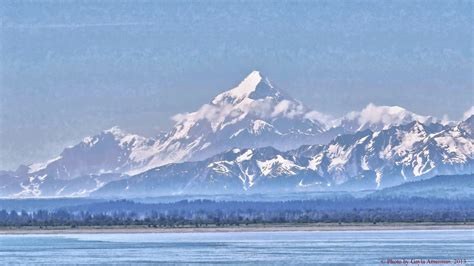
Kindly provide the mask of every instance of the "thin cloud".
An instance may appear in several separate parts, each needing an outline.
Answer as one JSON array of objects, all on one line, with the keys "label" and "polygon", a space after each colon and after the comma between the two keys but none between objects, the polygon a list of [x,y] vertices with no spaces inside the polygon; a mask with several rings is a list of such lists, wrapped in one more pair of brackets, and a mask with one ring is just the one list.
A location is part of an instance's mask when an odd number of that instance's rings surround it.
[{"label": "thin cloud", "polygon": [[2,25],[3,28],[24,29],[48,29],[53,28],[51,29],[58,28],[83,28],[106,27],[122,27],[145,26],[152,26],[156,24],[152,23],[91,23],[87,24],[18,24]]}]

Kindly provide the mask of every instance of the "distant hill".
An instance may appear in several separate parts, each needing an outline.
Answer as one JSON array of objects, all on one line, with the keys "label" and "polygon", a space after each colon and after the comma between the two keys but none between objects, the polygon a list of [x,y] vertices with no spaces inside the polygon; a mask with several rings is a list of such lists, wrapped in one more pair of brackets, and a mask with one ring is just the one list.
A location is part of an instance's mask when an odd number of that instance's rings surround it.
[{"label": "distant hill", "polygon": [[443,175],[437,176],[427,179],[405,183],[398,186],[386,188],[382,190],[374,192],[374,193],[368,197],[377,197],[375,198],[384,197],[391,198],[412,197],[435,198],[467,198],[474,199],[474,174],[468,174],[466,175]]}]

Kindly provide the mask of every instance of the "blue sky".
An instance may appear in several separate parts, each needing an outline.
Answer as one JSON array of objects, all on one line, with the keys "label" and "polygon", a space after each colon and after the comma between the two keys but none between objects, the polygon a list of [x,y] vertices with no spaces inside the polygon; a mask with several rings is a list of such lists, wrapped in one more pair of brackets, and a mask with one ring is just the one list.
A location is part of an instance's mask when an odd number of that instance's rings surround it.
[{"label": "blue sky", "polygon": [[380,105],[399,105],[420,114],[457,119],[473,104],[473,1],[169,1],[36,1],[1,1],[0,7],[2,11],[0,65],[0,169],[14,169],[19,164],[44,160],[56,155],[65,147],[101,130],[117,125],[129,131],[150,136],[171,126],[170,116],[179,112],[191,111],[210,100],[214,95],[235,85],[252,70],[259,69],[295,98],[321,112],[337,115],[362,108],[370,102]]}]

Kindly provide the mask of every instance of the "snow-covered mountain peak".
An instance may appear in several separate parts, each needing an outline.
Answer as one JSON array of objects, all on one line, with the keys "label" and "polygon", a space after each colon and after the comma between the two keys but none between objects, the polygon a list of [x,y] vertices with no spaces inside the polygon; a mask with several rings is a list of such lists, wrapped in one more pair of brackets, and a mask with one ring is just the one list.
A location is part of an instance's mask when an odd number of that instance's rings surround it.
[{"label": "snow-covered mountain peak", "polygon": [[75,145],[65,148],[58,157],[54,158],[43,163],[37,163],[29,165],[28,175],[32,177],[42,176],[51,179],[72,179],[81,176],[108,173],[124,173],[141,166],[153,153],[151,149],[156,140],[133,134],[127,133],[117,127],[113,127],[103,131],[96,135],[85,137],[82,141]]},{"label": "snow-covered mountain peak", "polygon": [[423,133],[427,131],[425,125],[419,121],[414,121],[406,125],[410,128],[410,132],[419,133]]},{"label": "snow-covered mountain peak", "polygon": [[[123,130],[116,126],[103,131],[99,134],[94,136],[89,136],[83,139],[79,145],[83,144],[82,145],[90,147],[101,144],[105,141],[114,142],[123,147],[126,146],[138,146],[151,145],[149,144],[155,141],[139,135],[129,133]],[[69,149],[74,148],[74,146],[67,148]]]},{"label": "snow-covered mountain peak", "polygon": [[272,85],[268,78],[263,76],[257,71],[253,71],[236,87],[230,90],[224,92],[215,97],[210,104],[206,104],[200,107],[197,111],[190,113],[178,114],[172,118],[177,122],[173,133],[175,137],[180,138],[185,136],[189,136],[190,130],[198,125],[201,127],[210,127],[214,133],[244,120],[261,120],[271,124],[275,120],[280,118],[304,120],[316,124],[320,127],[318,130],[324,127],[318,120],[308,118],[306,114],[312,112],[300,102],[293,99]]},{"label": "snow-covered mountain peak", "polygon": [[235,87],[218,95],[208,104],[204,104],[194,112],[179,114],[173,117],[176,123],[172,130],[152,148],[156,153],[149,161],[148,165],[141,171],[168,163],[188,160],[203,159],[226,150],[232,147],[244,147],[251,148],[267,146],[273,146],[279,149],[291,149],[307,143],[319,143],[318,139],[326,127],[314,116],[314,112],[279,89],[258,71],[253,71]]},{"label": "snow-covered mountain peak", "polygon": [[267,97],[273,98],[277,99],[277,98],[281,97],[281,92],[274,87],[268,78],[264,76],[258,71],[253,71],[239,83],[239,85],[229,90],[218,95],[212,100],[212,104],[217,105],[237,104],[243,102],[243,101],[250,102],[254,100],[261,100]]},{"label": "snow-covered mountain peak", "polygon": [[378,106],[370,102],[365,108],[360,111],[354,111],[349,113],[341,119],[339,124],[347,131],[352,132],[360,131],[366,129],[370,129],[373,131],[377,131],[389,128],[390,126],[394,126],[406,124],[415,121],[428,124],[437,121],[432,117],[419,115],[409,111],[399,106]]}]

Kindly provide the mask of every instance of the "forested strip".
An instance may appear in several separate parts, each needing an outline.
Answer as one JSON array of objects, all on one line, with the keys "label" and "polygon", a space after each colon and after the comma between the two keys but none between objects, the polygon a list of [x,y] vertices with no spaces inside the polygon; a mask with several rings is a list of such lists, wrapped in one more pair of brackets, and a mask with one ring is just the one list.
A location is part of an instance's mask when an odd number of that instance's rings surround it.
[{"label": "forested strip", "polygon": [[382,200],[346,198],[337,200],[302,200],[275,202],[223,201],[200,200],[169,203],[146,204],[123,200],[89,204],[75,207],[60,208],[52,211],[42,210],[31,212],[12,210],[0,210],[0,226],[102,226],[125,225],[146,225],[156,227],[205,226],[241,225],[283,223],[357,223],[422,222],[474,222],[474,200],[417,199],[413,198],[404,200],[398,199]]}]

